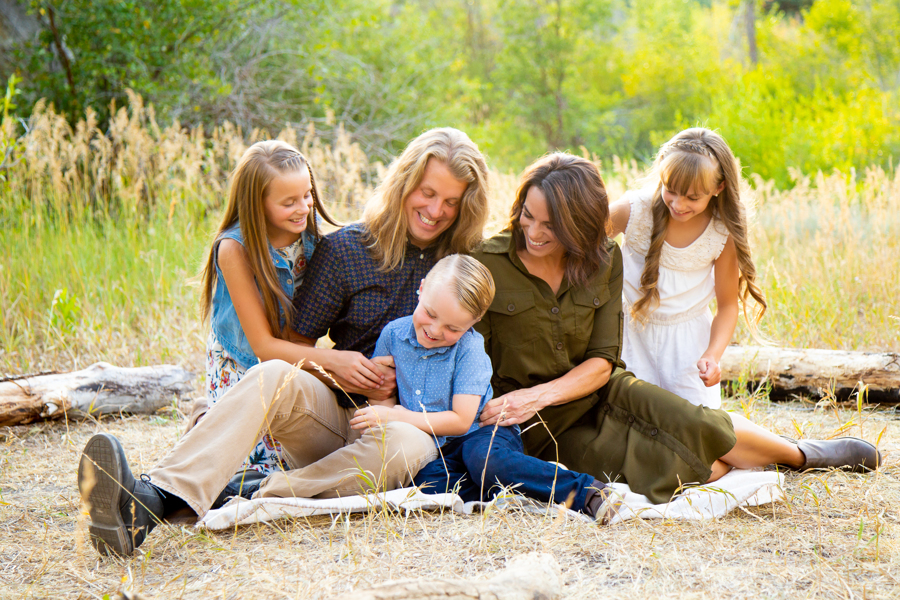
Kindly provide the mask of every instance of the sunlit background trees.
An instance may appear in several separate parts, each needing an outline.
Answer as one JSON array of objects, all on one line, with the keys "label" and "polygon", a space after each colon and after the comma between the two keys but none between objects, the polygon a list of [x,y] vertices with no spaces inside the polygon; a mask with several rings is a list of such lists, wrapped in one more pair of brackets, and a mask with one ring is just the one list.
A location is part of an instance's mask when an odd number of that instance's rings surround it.
[{"label": "sunlit background trees", "polygon": [[19,107],[26,115],[37,98],[46,98],[74,122],[91,106],[105,120],[112,100],[121,106],[129,87],[155,106],[161,122],[211,126],[227,119],[247,132],[258,126],[275,131],[286,125],[337,120],[372,157],[388,157],[425,127],[450,124],[465,129],[488,152],[496,166],[516,170],[549,148],[586,149],[601,157],[648,158],[660,142],[682,127],[701,124],[720,129],[749,170],[789,186],[791,166],[807,172],[890,163],[900,152],[900,0],[797,0],[778,2],[755,0],[346,0],[166,0],[143,2],[112,0],[6,1],[0,75],[22,77]]}]

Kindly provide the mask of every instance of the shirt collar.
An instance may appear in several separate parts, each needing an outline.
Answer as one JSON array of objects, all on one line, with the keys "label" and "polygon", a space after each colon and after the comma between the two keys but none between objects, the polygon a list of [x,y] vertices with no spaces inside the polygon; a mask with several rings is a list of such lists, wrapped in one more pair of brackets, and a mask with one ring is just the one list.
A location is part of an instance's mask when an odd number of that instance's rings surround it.
[{"label": "shirt collar", "polygon": [[[500,233],[494,236],[485,242],[482,249],[485,253],[502,254],[506,254],[513,265],[523,274],[536,282],[540,282],[546,286],[546,282],[530,274],[518,254],[518,249],[511,229]],[[564,273],[560,287],[557,291],[556,296],[559,297],[571,287],[568,278]]]},{"label": "shirt collar", "polygon": [[409,328],[401,335],[401,339],[406,341],[408,343],[415,349],[423,355],[428,356],[435,354],[442,354],[449,350],[451,346],[447,346],[436,348],[426,348],[418,342],[414,324],[411,318]]},{"label": "shirt collar", "polygon": [[417,257],[420,255],[424,254],[430,257],[434,255],[437,249],[437,244],[432,244],[424,248],[420,248],[407,239],[405,254],[406,257]]}]

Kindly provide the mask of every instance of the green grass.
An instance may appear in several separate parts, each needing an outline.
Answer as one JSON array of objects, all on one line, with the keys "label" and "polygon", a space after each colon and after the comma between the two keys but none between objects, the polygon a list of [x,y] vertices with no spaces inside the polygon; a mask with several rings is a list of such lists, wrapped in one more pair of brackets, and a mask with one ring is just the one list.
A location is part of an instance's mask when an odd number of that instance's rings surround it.
[{"label": "green grass", "polygon": [[5,257],[0,274],[0,370],[11,373],[66,369],[100,360],[126,365],[190,361],[202,346],[197,289],[187,281],[195,275],[203,258],[213,223],[176,215],[170,222],[165,215],[155,213],[145,222],[121,223],[107,218],[98,222],[82,219],[35,224],[14,218],[0,229],[0,249]]}]

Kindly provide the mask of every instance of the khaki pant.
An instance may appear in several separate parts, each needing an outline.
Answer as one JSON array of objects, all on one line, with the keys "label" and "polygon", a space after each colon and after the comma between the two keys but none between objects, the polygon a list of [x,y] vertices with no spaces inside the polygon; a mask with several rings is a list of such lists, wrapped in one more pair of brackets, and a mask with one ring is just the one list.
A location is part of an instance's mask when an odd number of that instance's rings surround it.
[{"label": "khaki pant", "polygon": [[288,471],[270,474],[253,497],[334,497],[352,495],[372,490],[389,490],[409,485],[418,471],[438,455],[431,435],[405,423],[390,423],[362,434],[348,426],[353,410],[339,407],[334,392],[315,377],[282,361],[268,361],[250,369],[237,385],[228,391],[176,445],[160,464],[148,473],[153,484],[183,499],[200,516],[204,515],[263,434],[269,432],[280,442]]}]

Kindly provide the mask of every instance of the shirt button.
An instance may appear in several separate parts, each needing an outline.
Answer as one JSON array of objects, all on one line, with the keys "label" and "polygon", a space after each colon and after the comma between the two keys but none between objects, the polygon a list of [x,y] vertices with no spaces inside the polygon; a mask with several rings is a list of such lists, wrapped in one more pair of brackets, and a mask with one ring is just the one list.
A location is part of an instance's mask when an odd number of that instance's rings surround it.
[{"label": "shirt button", "polygon": [[628,420],[629,423],[633,423],[635,422],[635,418],[634,415],[629,415]]},{"label": "shirt button", "polygon": [[551,308],[551,313],[554,314],[558,314],[559,312],[559,308],[554,306],[554,307]]},{"label": "shirt button", "polygon": [[598,306],[600,305],[600,301],[598,297],[597,299],[596,296],[593,300],[593,304],[596,306]]},{"label": "shirt button", "polygon": [[419,258],[422,259],[424,259],[424,253],[422,253]]},{"label": "shirt button", "polygon": [[421,395],[421,390],[416,390],[416,395]]},{"label": "shirt button", "polygon": [[287,284],[289,284],[289,285],[293,283],[292,279],[288,278],[290,279],[287,279]]},{"label": "shirt button", "polygon": [[654,428],[650,431],[651,436],[656,436],[658,433],[658,429]]},{"label": "shirt button", "polygon": [[512,304],[509,304],[507,308],[509,312],[511,312],[515,310],[515,305],[511,303]]},{"label": "shirt button", "polygon": [[557,343],[556,348],[558,350],[562,350],[563,348],[563,344],[561,343]]},{"label": "shirt button", "polygon": [[427,356],[423,356],[422,359],[425,360],[429,357],[426,355]]}]

